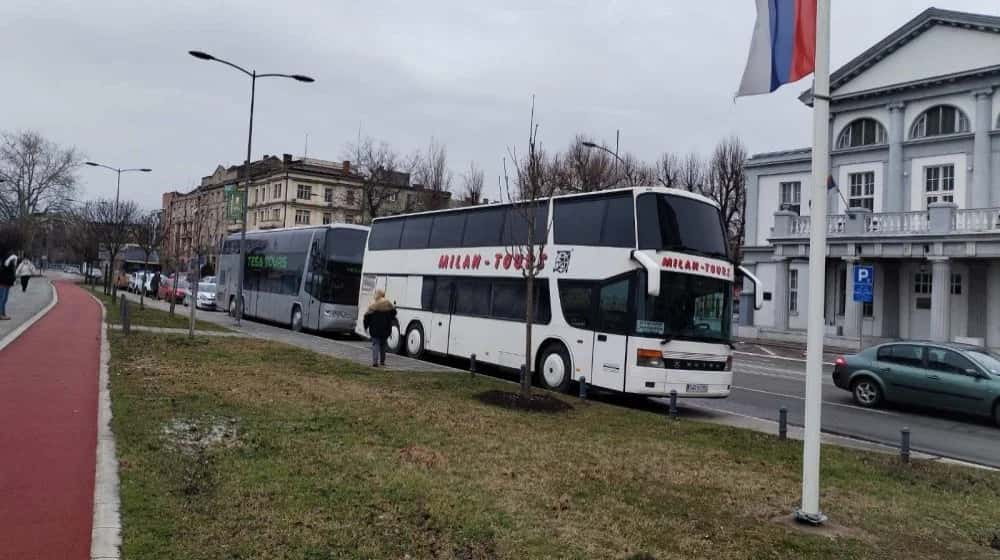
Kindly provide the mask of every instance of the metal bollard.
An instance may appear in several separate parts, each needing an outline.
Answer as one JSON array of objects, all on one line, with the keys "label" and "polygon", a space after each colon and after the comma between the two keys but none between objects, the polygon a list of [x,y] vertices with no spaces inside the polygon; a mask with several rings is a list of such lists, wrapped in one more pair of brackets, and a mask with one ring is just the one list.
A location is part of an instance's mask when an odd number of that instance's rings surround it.
[{"label": "metal bollard", "polygon": [[900,454],[901,460],[904,464],[908,464],[910,461],[910,431],[908,427],[904,427],[901,431],[901,441]]},{"label": "metal bollard", "polygon": [[523,364],[520,367],[520,373],[519,382],[524,382],[526,374],[526,366],[527,365]]},{"label": "metal bollard", "polygon": [[779,431],[778,433],[779,439],[783,440],[787,439],[787,415],[788,411],[786,407],[782,406],[779,410]]},{"label": "metal bollard", "polygon": [[677,391],[672,389],[670,393],[669,410],[669,414],[672,419],[676,420],[678,416],[677,403]]},{"label": "metal bollard", "polygon": [[130,326],[129,305],[127,300],[124,294],[121,295],[122,313],[122,330],[125,335],[130,335]]},{"label": "metal bollard", "polygon": [[476,354],[471,354],[469,360],[470,360],[469,367],[470,377],[475,375],[476,369]]},{"label": "metal bollard", "polygon": [[581,376],[579,383],[579,399],[587,399],[587,381],[585,376]]}]

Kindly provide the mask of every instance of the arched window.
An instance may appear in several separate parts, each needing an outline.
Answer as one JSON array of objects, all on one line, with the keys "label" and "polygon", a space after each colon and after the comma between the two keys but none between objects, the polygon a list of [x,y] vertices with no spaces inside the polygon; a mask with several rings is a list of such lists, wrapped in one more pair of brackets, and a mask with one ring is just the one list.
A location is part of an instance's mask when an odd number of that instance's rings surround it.
[{"label": "arched window", "polygon": [[938,105],[928,109],[918,117],[911,127],[910,138],[915,139],[943,135],[969,132],[970,127],[968,118],[957,107],[946,105]]},{"label": "arched window", "polygon": [[862,118],[853,121],[843,129],[838,137],[836,145],[837,149],[847,148],[871,145],[879,145],[887,143],[887,137],[885,129],[879,122],[871,118]]}]

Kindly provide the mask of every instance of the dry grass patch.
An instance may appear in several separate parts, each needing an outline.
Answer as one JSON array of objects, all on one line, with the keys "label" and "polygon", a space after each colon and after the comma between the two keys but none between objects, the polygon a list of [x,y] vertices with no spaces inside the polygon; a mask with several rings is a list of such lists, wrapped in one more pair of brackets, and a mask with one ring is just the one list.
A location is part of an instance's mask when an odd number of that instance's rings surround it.
[{"label": "dry grass patch", "polygon": [[[1000,528],[1000,475],[933,464],[896,465],[895,458],[827,447],[823,454],[824,509],[832,519],[857,531],[833,539],[794,532],[771,521],[793,510],[799,491],[801,446],[755,433],[687,421],[671,422],[656,414],[570,399],[575,407],[561,414],[534,414],[479,403],[476,395],[510,387],[488,377],[378,371],[277,344],[245,339],[206,340],[137,333],[128,338],[113,336],[113,393],[115,429],[124,466],[122,477],[125,556],[139,558],[454,558],[997,558],[989,543]],[[194,440],[233,441],[239,444],[176,445],[162,431],[180,421],[196,424]],[[212,427],[236,418],[234,436],[214,437]]]}]

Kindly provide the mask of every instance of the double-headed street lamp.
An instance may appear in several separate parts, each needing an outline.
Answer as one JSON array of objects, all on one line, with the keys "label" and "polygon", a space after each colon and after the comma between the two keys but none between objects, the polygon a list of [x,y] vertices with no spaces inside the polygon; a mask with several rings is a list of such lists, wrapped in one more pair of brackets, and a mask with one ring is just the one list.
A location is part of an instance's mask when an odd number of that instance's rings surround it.
[{"label": "double-headed street lamp", "polygon": [[259,74],[254,70],[249,71],[235,64],[201,51],[191,50],[188,54],[201,60],[216,61],[236,69],[251,78],[250,113],[246,160],[245,167],[246,182],[243,190],[241,218],[242,223],[239,250],[239,263],[237,283],[236,324],[240,325],[243,312],[243,286],[245,270],[245,254],[249,191],[251,180],[251,155],[253,124],[255,85],[256,79],[268,77],[287,78],[306,83],[311,83],[316,80],[308,76],[297,74],[265,73]]},{"label": "double-headed street lamp", "polygon": [[127,172],[145,172],[147,173],[153,171],[149,168],[117,168],[98,163],[88,161],[84,163],[89,166],[101,167],[113,171],[117,173],[117,181],[115,203],[115,207],[114,209],[116,220],[117,216],[120,193],[120,186],[121,174]]}]

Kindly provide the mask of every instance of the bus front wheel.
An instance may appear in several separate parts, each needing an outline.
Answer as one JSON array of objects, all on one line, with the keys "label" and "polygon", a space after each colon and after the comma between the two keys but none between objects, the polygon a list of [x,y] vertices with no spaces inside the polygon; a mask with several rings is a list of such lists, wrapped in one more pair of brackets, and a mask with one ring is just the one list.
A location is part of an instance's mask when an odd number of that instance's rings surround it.
[{"label": "bus front wheel", "polygon": [[422,326],[418,323],[414,323],[407,329],[405,343],[406,354],[412,357],[418,359],[422,357],[425,349],[425,340]]},{"label": "bus front wheel", "polygon": [[571,364],[568,353],[562,345],[557,343],[553,343],[546,346],[539,358],[540,381],[545,388],[560,392],[569,392],[571,381]]},{"label": "bus front wheel", "polygon": [[292,311],[290,325],[292,331],[296,332],[300,332],[302,329],[302,314],[301,310],[298,306],[294,306]]}]

